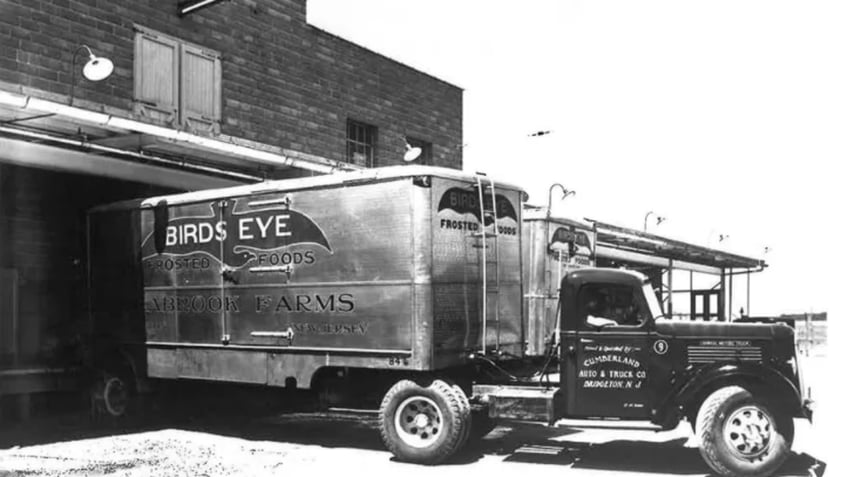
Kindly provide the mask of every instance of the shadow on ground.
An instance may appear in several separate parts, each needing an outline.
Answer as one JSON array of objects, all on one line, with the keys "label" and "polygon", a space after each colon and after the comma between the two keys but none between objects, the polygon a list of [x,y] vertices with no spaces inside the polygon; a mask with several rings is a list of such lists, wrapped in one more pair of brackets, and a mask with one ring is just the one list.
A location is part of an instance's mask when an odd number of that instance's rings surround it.
[{"label": "shadow on ground", "polygon": [[[170,416],[147,422],[94,424],[83,415],[69,416],[27,423],[0,431],[0,449],[16,446],[26,446],[173,428],[258,441],[269,441],[337,448],[347,448],[380,451],[384,450],[377,428],[377,420],[374,414],[291,412],[270,417],[252,418],[202,411]],[[686,438],[677,437],[661,442],[619,439],[598,443],[580,442],[581,430],[568,428],[550,428],[538,425],[522,424],[508,427],[502,425],[481,440],[471,443],[446,464],[457,466],[468,465],[489,456],[496,456],[504,461],[595,470],[702,476],[711,474],[696,448],[686,447]],[[809,455],[793,453],[777,476],[823,476],[825,464]]]},{"label": "shadow on ground", "polygon": [[[580,469],[678,475],[712,475],[711,470],[703,460],[698,449],[685,446],[689,438],[676,437],[660,442],[620,439],[597,443],[587,443],[580,440],[581,430],[569,428],[549,428],[526,425],[512,428],[499,427],[491,434],[468,449],[459,459],[466,462],[478,459],[485,455],[495,455],[504,456],[503,461],[550,465],[560,465]],[[776,475],[781,477],[798,476],[822,476],[826,467],[825,463],[805,453],[801,454],[793,452]]]}]

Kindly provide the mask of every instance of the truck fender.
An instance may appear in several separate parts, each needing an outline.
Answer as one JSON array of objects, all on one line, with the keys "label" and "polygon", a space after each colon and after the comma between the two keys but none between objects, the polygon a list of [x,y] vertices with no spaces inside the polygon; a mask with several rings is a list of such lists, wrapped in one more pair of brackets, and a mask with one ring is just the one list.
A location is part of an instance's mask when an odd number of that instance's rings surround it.
[{"label": "truck fender", "polygon": [[698,368],[687,370],[679,379],[682,384],[666,398],[658,413],[659,417],[658,421],[664,421],[675,416],[679,409],[685,414],[697,413],[697,408],[710,392],[727,385],[737,385],[753,391],[764,388],[769,390],[767,394],[772,401],[794,415],[801,415],[803,407],[803,399],[799,390],[789,379],[772,368],[756,363],[728,363],[719,365]]}]

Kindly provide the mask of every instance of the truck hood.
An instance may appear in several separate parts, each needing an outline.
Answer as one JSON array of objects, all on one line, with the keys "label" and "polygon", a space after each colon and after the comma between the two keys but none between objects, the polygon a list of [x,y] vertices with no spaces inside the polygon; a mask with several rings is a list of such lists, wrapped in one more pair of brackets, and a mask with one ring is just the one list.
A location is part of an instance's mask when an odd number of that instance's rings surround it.
[{"label": "truck hood", "polygon": [[660,319],[655,322],[655,328],[659,334],[682,338],[689,337],[741,338],[784,340],[792,340],[794,332],[789,326],[783,324],[757,323],[698,322],[683,321]]}]

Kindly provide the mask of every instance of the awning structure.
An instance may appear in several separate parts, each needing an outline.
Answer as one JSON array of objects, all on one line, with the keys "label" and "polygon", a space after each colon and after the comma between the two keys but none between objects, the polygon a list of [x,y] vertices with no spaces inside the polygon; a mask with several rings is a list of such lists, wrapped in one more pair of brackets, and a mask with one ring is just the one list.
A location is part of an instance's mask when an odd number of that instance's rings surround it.
[{"label": "awning structure", "polygon": [[597,233],[597,243],[596,256],[614,259],[620,259],[650,265],[664,266],[703,273],[720,274],[722,270],[734,269],[761,270],[767,266],[763,260],[743,256],[680,241],[591,219],[587,219],[595,224]]},{"label": "awning structure", "polygon": [[[667,316],[684,319],[723,320],[745,317],[750,314],[750,275],[765,269],[767,265],[763,260],[730,253],[592,219],[586,219],[594,224],[596,233],[595,259],[599,266],[622,266],[638,269],[649,276],[664,306]],[[744,305],[737,314],[734,302],[734,279],[735,275],[744,275],[746,279]],[[712,285],[698,288],[694,284],[695,274],[712,278]],[[684,287],[679,286],[680,277],[674,281],[675,271],[688,272],[688,277],[683,277],[688,284]],[[673,307],[676,296],[688,302],[682,313]]]},{"label": "awning structure", "polygon": [[196,189],[255,182],[282,175],[324,174],[342,170],[353,170],[359,167],[268,145],[224,136],[211,137],[151,124],[115,114],[104,113],[41,98],[0,89],[0,161],[71,172],[77,172]]}]

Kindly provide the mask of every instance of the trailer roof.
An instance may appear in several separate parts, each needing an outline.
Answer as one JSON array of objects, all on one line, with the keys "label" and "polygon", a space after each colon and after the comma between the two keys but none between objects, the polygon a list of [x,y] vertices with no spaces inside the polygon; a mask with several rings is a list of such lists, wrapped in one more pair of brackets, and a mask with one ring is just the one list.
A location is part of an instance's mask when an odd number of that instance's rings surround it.
[{"label": "trailer roof", "polygon": [[[174,204],[200,202],[238,196],[246,196],[262,193],[276,192],[342,185],[353,185],[358,183],[377,182],[419,176],[430,176],[467,181],[474,181],[478,174],[469,173],[453,169],[428,166],[405,166],[401,165],[367,169],[300,178],[266,181],[260,183],[223,188],[182,193],[148,198],[142,201],[141,207],[152,207],[163,200],[170,204]],[[501,182],[494,180],[495,187],[516,190],[526,193],[522,188],[513,184]]]},{"label": "trailer roof", "polygon": [[579,228],[587,230],[593,230],[593,223],[583,220],[554,215],[550,216],[547,215],[547,211],[544,207],[528,206],[525,204],[523,215],[523,221],[547,221],[561,225],[573,226]]}]

